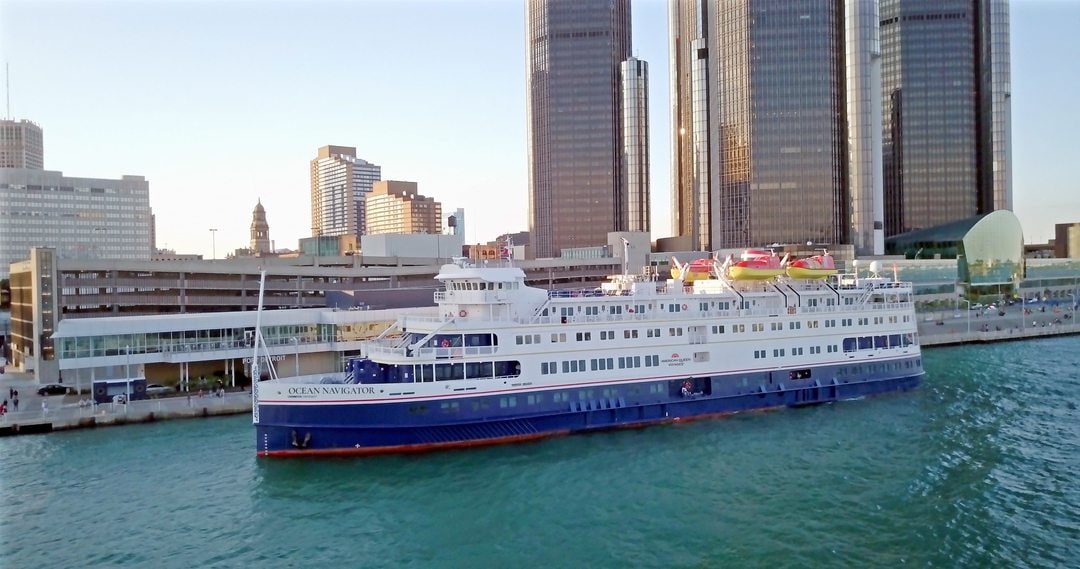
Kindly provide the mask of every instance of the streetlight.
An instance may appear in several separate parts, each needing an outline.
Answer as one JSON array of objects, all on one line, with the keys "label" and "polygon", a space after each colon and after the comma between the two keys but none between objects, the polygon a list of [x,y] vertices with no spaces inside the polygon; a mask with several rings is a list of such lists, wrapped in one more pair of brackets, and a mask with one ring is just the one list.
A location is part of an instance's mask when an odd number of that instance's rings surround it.
[{"label": "streetlight", "polygon": [[209,230],[212,236],[212,260],[216,260],[216,236],[217,228],[210,228]]},{"label": "streetlight", "polygon": [[131,379],[130,372],[130,345],[126,345],[125,348],[126,363],[125,366],[125,375],[126,379],[125,383],[126,387],[126,395],[125,402],[129,404],[131,400],[130,389],[130,383]]},{"label": "streetlight", "polygon": [[967,305],[967,332],[970,336],[971,330],[971,322],[970,318],[971,312],[971,302],[965,299],[958,299],[962,302],[965,302]]}]

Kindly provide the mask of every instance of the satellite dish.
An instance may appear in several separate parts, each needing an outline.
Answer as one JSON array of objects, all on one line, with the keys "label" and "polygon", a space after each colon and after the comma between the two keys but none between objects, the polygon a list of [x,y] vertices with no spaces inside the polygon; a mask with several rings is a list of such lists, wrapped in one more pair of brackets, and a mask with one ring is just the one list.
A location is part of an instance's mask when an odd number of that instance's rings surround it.
[{"label": "satellite dish", "polygon": [[879,273],[881,269],[881,265],[880,261],[874,261],[870,262],[869,269],[871,273],[875,274]]}]

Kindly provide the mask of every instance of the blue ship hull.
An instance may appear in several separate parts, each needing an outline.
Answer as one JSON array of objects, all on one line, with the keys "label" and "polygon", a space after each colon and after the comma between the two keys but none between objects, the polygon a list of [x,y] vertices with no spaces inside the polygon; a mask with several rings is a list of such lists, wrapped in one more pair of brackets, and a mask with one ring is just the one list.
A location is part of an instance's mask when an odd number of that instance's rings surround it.
[{"label": "blue ship hull", "polygon": [[[819,404],[916,388],[923,374],[920,357],[902,361],[813,370],[813,377],[790,379],[787,371],[771,372],[707,378],[694,378],[556,390],[512,395],[500,394],[429,401],[356,405],[260,405],[260,423],[256,425],[258,455],[263,456],[314,455],[355,455],[416,452],[523,441],[556,435],[620,428],[632,428],[754,410]],[[682,388],[690,380],[693,386],[687,394]]]}]

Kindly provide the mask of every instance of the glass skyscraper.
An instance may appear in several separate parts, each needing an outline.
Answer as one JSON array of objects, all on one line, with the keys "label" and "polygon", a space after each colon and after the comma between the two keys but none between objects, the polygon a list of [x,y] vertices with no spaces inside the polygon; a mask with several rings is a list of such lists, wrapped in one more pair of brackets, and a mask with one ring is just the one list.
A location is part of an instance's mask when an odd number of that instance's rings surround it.
[{"label": "glass skyscraper", "polygon": [[1012,207],[1009,110],[1010,102],[1008,0],[880,0],[880,22],[883,63],[882,83],[886,230],[887,236],[932,226]]},{"label": "glass skyscraper", "polygon": [[617,194],[623,190],[622,153],[623,146],[620,87],[620,65],[631,56],[631,17],[629,0],[528,0],[526,14],[527,96],[529,143],[529,199],[531,240],[536,257],[555,257],[562,249],[607,244],[607,233],[619,227],[622,208]]},{"label": "glass skyscraper", "polygon": [[678,0],[671,5],[669,23],[672,41],[674,230],[692,237],[694,248],[709,250],[807,241],[849,243],[850,225],[845,87],[844,4],[841,0],[759,0],[706,1]]}]

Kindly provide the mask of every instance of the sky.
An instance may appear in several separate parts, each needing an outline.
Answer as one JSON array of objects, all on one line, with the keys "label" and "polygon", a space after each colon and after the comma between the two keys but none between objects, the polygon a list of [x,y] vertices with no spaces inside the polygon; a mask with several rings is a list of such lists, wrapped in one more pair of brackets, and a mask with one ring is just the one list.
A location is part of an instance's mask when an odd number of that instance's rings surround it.
[{"label": "sky", "polygon": [[[321,145],[355,146],[359,157],[382,166],[383,178],[417,182],[420,193],[442,202],[444,214],[462,206],[466,212],[466,243],[486,242],[499,234],[528,229],[524,2],[512,0],[290,1],[106,1],[0,0],[0,59],[10,65],[10,116],[37,122],[44,131],[45,167],[71,176],[117,178],[126,174],[147,176],[157,222],[157,246],[218,257],[248,244],[252,209],[262,200],[276,248],[296,248],[298,239],[310,235],[310,162]],[[1028,242],[1047,242],[1056,223],[1080,221],[1080,151],[1073,137],[1080,129],[1076,103],[1080,77],[1079,1],[1013,0],[1011,7],[1013,189],[1015,206]],[[670,117],[666,2],[637,0],[632,11],[634,54],[650,64],[651,195],[653,238],[671,235]]]}]

